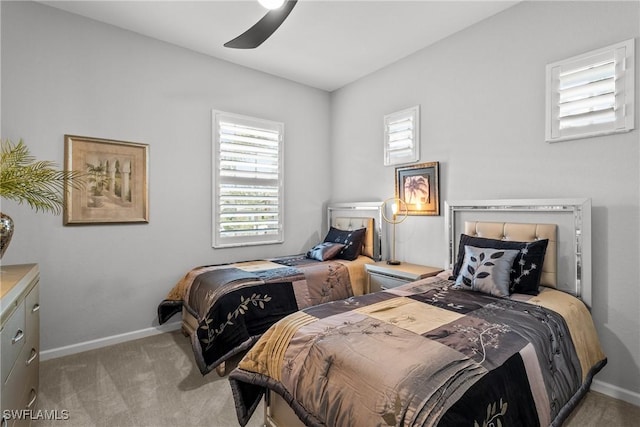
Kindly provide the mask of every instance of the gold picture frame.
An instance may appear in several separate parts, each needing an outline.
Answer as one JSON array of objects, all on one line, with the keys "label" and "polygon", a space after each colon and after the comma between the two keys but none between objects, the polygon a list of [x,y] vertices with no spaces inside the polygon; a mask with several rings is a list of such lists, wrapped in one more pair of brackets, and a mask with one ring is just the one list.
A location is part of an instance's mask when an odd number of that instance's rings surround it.
[{"label": "gold picture frame", "polygon": [[408,215],[423,215],[436,216],[440,215],[439,184],[439,162],[428,162],[419,164],[396,168],[395,185],[396,190],[395,197],[401,199],[406,203]]},{"label": "gold picture frame", "polygon": [[149,146],[145,144],[73,135],[65,135],[65,170],[76,170],[84,173],[84,185],[78,186],[69,182],[65,184],[64,198],[64,225],[83,224],[140,223],[149,223],[148,192],[148,172]]}]

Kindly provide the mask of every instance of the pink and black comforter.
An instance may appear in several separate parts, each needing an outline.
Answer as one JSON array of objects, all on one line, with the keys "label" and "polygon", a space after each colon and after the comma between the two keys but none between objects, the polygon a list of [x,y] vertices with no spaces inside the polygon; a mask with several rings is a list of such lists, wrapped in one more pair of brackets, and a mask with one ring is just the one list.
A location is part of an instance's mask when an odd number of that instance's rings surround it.
[{"label": "pink and black comforter", "polygon": [[510,298],[498,298],[476,292],[452,289],[453,282],[437,278],[429,278],[389,290],[312,307],[288,316],[269,329],[229,376],[240,424],[245,426],[266,388],[281,395],[305,424],[311,426],[559,426],[589,388],[592,378],[606,363],[589,312],[581,301],[563,292],[547,289],[535,296],[517,294]]}]

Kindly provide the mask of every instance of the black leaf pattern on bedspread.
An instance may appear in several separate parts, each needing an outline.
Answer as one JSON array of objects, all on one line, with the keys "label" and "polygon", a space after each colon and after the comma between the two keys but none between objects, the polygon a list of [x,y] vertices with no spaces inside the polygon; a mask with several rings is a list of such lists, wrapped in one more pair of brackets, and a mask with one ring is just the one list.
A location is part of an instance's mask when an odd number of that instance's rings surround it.
[{"label": "black leaf pattern on bedspread", "polygon": [[304,308],[330,301],[347,299],[353,295],[348,269],[341,263],[330,261],[322,262],[307,259],[303,256],[288,257],[244,263],[199,267],[188,273],[182,281],[178,283],[167,298],[158,306],[158,315],[162,323],[183,308],[197,321],[197,326],[191,334],[191,341],[196,362],[201,372],[206,374],[230,358],[246,350],[272,325],[287,315]]},{"label": "black leaf pattern on bedspread", "polygon": [[[571,299],[570,320],[551,308],[574,297],[549,289],[527,301],[497,297],[453,287],[453,282],[432,278],[404,285],[394,289],[352,298],[349,302],[332,302],[303,310],[282,320],[244,358],[230,376],[240,424],[245,425],[265,388],[280,394],[307,426],[349,425],[424,426],[560,426],[577,400],[587,391],[592,378],[606,363],[586,307],[579,300]],[[595,342],[574,344],[570,325],[579,326],[582,340],[587,326]]]}]

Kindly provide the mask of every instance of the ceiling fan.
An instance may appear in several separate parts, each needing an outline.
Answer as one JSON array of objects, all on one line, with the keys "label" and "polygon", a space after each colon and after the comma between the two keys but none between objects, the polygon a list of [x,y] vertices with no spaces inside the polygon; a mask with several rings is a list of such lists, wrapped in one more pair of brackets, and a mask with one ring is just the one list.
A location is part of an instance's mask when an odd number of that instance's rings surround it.
[{"label": "ceiling fan", "polygon": [[224,47],[240,49],[252,49],[259,46],[276,31],[277,28],[282,24],[296,4],[297,0],[262,0],[258,0],[261,4],[269,10],[266,15],[250,28],[239,36],[224,44]]}]

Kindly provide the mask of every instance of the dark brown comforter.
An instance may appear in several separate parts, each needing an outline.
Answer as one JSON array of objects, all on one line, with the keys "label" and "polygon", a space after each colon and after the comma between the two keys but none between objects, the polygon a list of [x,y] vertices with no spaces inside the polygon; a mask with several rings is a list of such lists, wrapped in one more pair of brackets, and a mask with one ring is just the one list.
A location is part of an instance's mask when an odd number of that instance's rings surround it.
[{"label": "dark brown comforter", "polygon": [[348,298],[353,295],[349,270],[343,263],[331,261],[319,262],[299,256],[294,256],[223,265],[204,266],[193,269],[174,287],[158,307],[158,317],[161,324],[184,308],[197,320],[198,327],[191,337],[196,362],[202,374],[206,374],[231,357],[247,349],[272,325],[287,315],[304,308],[330,301]]},{"label": "dark brown comforter", "polygon": [[429,278],[390,290],[309,308],[285,318],[266,332],[229,376],[240,424],[246,424],[266,388],[280,394],[307,426],[559,426],[589,387],[593,375],[605,365],[606,359],[600,347],[590,315],[582,302],[566,293],[548,289],[535,296],[517,295],[510,299],[492,297],[481,293],[451,289],[452,282],[436,278]]}]

